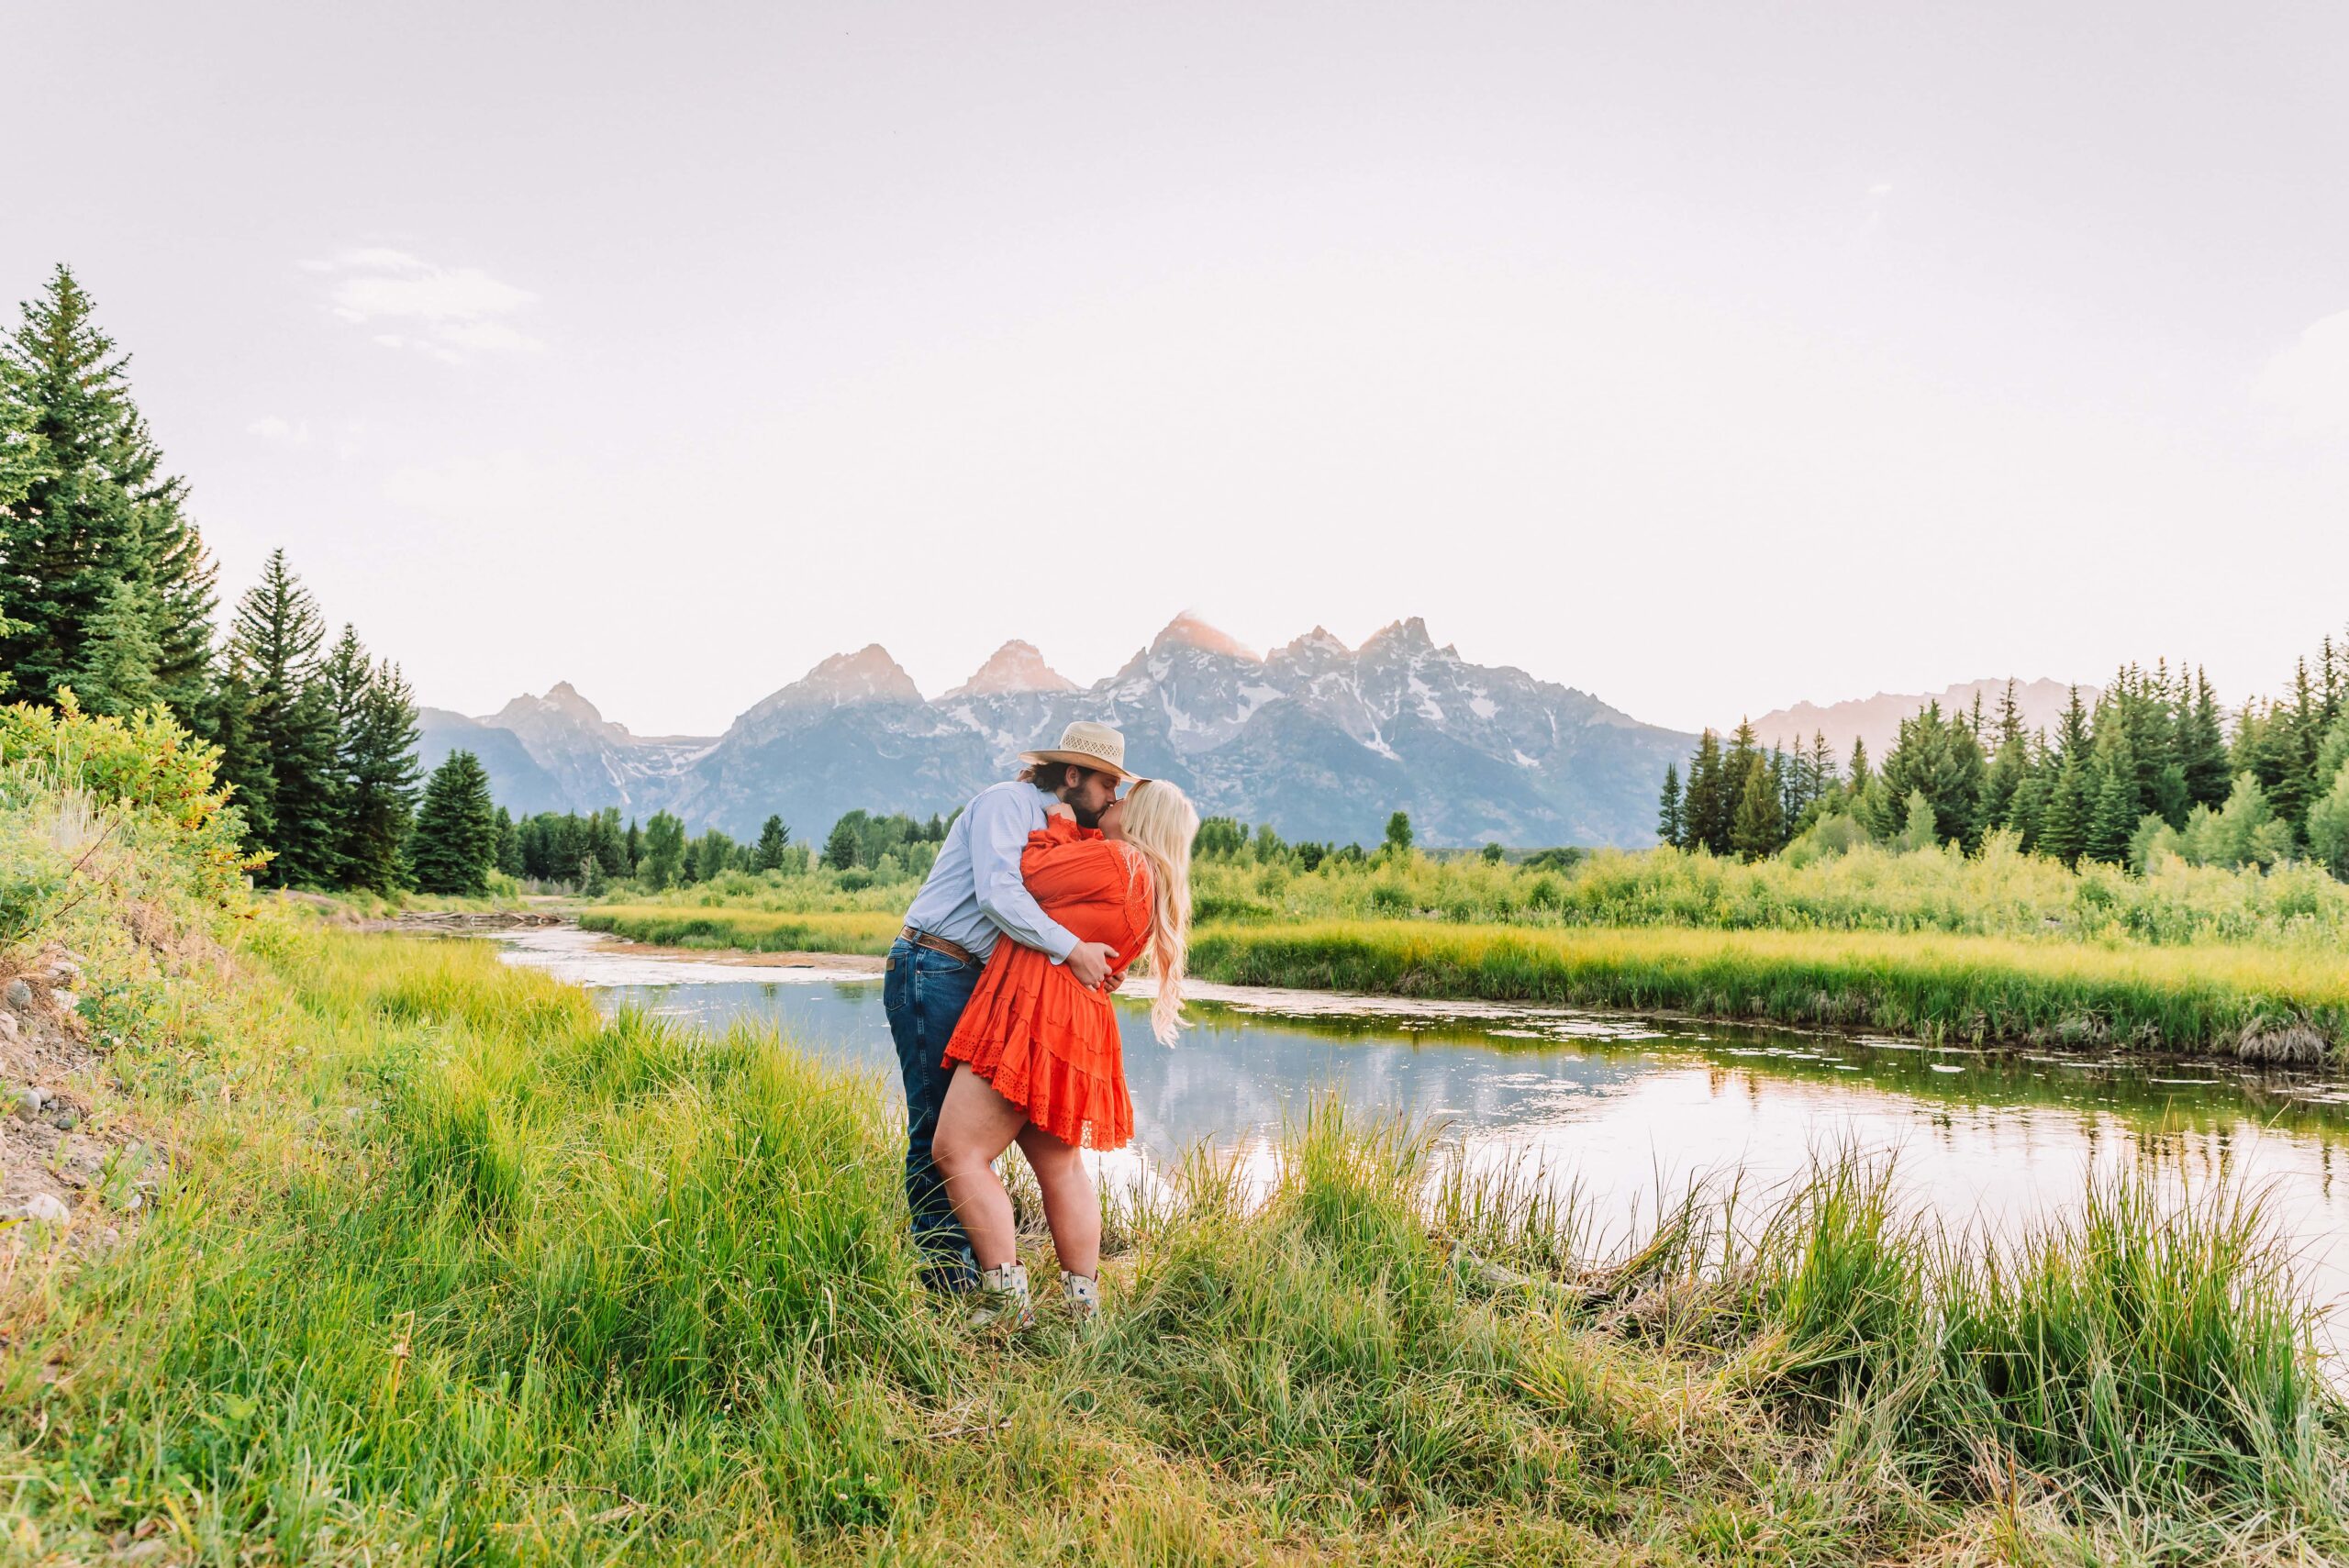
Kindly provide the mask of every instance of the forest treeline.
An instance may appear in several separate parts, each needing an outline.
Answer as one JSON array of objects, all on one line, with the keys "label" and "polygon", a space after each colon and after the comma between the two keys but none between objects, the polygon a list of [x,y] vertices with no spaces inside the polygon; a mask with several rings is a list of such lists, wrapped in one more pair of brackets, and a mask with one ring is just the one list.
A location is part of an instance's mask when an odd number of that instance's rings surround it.
[{"label": "forest treeline", "polygon": [[1675,847],[1745,858],[1833,851],[1865,840],[1911,849],[1954,842],[1973,853],[1992,832],[2011,833],[2021,848],[2076,866],[2085,860],[2143,870],[2155,857],[2172,853],[2193,864],[2235,867],[2308,861],[2349,877],[2349,652],[2327,637],[2313,661],[2301,660],[2286,695],[2252,700],[2229,717],[2202,672],[2125,665],[2091,708],[2076,689],[2054,732],[2023,727],[2011,681],[1995,709],[1949,713],[1932,702],[1904,722],[1879,766],[1858,740],[1841,767],[1819,733],[1807,747],[1762,746],[1747,723],[1724,740],[1707,729],[1683,776],[1677,765],[1667,769],[1659,807],[1658,836]]},{"label": "forest treeline", "polygon": [[93,301],[68,267],[59,266],[0,346],[0,695],[115,717],[159,709],[219,750],[217,779],[232,788],[233,826],[262,884],[390,889],[432,884],[449,857],[433,840],[450,825],[417,776],[416,704],[396,663],[373,658],[349,624],[337,636],[279,550],[220,626],[217,571],[189,509],[186,482],[171,473],[130,393],[128,356],[96,323]]}]

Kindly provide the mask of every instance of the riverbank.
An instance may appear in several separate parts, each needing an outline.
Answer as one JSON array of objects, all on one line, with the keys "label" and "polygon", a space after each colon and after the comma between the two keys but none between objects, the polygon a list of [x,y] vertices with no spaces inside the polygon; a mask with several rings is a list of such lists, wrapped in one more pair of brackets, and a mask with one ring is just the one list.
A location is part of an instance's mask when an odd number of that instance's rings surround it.
[{"label": "riverbank", "polygon": [[2129,1175],[2097,1186],[2082,1216],[1988,1258],[1899,1218],[1881,1168],[1833,1158],[1768,1216],[1699,1193],[1628,1254],[1591,1256],[1588,1219],[1540,1178],[1466,1175],[1415,1129],[1317,1109],[1290,1129],[1265,1191],[1202,1156],[1114,1211],[1105,1322],[1084,1340],[1056,1316],[1010,1345],[975,1337],[920,1290],[902,1227],[899,1132],[880,1083],[829,1070],[754,1027],[704,1032],[629,1009],[606,1018],[580,988],[502,964],[489,944],[355,933],[303,906],[244,895],[187,801],[96,803],[22,770],[0,772],[0,845],[43,889],[28,941],[80,955],[62,1028],[91,1047],[84,1125],[157,1151],[152,1182],[96,1181],[71,1208],[0,1232],[0,1530],[17,1560],[372,1562],[2272,1562],[2349,1551],[2349,1415],[2322,1377],[2310,1313],[2259,1212],[2217,1195],[2176,1210]]},{"label": "riverbank", "polygon": [[[1193,934],[1191,970],[1202,980],[1233,984],[1345,991],[1419,998],[1563,1005],[1842,1030],[1865,1030],[1981,1046],[2133,1049],[2300,1064],[2335,1062],[2349,1044],[2349,962],[2325,946],[2162,945],[1987,937],[1937,932],[1706,930],[1666,926],[1531,928],[1393,919],[1202,923]],[[898,917],[873,911],[782,913],[735,906],[592,906],[580,917],[587,929],[650,942],[701,950],[885,952]]]},{"label": "riverbank", "polygon": [[2253,1211],[2215,1206],[2170,1212],[2128,1183],[2101,1189],[2079,1226],[2043,1234],[1998,1271],[1896,1218],[1878,1169],[1832,1162],[1765,1223],[1693,1200],[1634,1255],[1590,1258],[1539,1183],[1466,1178],[1408,1129],[1317,1111],[1291,1132],[1269,1197],[1253,1202],[1212,1162],[1194,1161],[1152,1205],[1118,1208],[1105,1331],[1081,1341],[1056,1318],[1012,1348],[973,1340],[920,1294],[900,1231],[896,1129],[875,1084],[822,1070],[767,1033],[704,1034],[629,1011],[606,1020],[576,988],[500,964],[487,946],[353,934],[272,910],[200,974],[208,1028],[127,1040],[115,1063],[150,1112],[170,1107],[188,1151],[145,1236],[95,1267],[12,1276],[0,1458],[19,1479],[8,1527],[59,1562],[153,1538],[191,1557],[253,1548],[312,1561],[922,1561],[1823,1562],[1890,1560],[2267,1561],[2286,1546],[2349,1550],[2349,1418],[2319,1376],[2306,1318]]}]

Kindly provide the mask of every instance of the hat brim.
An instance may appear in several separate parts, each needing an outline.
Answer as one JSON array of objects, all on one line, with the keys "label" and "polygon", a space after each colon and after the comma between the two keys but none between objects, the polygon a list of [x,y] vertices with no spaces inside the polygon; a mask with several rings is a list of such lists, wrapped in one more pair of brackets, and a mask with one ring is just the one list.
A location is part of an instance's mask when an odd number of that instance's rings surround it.
[{"label": "hat brim", "polygon": [[1054,762],[1066,763],[1113,775],[1121,783],[1133,783],[1141,777],[1100,757],[1082,752],[1048,749],[1021,752],[1019,761],[1027,765],[1042,765]]}]

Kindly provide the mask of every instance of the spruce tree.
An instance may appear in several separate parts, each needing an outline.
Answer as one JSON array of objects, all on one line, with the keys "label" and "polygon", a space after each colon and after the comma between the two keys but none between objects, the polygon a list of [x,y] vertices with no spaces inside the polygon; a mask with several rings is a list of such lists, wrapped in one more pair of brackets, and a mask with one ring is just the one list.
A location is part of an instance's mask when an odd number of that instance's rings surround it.
[{"label": "spruce tree", "polygon": [[2215,694],[2202,670],[2197,668],[2191,704],[2180,702],[2176,750],[2191,804],[2207,805],[2215,810],[2222,806],[2232,788],[2232,776]]},{"label": "spruce tree", "polygon": [[2087,770],[2085,757],[2067,753],[2055,764],[2036,846],[2038,851],[2069,865],[2076,865],[2087,846],[2092,804],[2087,794]]},{"label": "spruce tree", "polygon": [[271,833],[265,842],[276,857],[268,869],[269,880],[280,885],[331,885],[340,882],[340,791],[337,767],[341,740],[333,695],[321,678],[320,651],[326,629],[313,599],[287,566],[282,549],[272,552],[261,578],[240,601],[233,622],[230,648],[247,670],[252,695],[246,715],[250,746],[262,758],[271,782]]},{"label": "spruce tree", "polygon": [[397,666],[371,661],[348,624],[322,672],[320,684],[335,714],[338,743],[334,784],[338,812],[335,860],[343,884],[387,892],[403,885],[420,775],[415,753],[418,732],[413,697]]},{"label": "spruce tree", "polygon": [[412,861],[416,886],[427,893],[476,897],[486,892],[496,852],[496,819],[487,775],[473,752],[453,751],[428,781],[417,823]]},{"label": "spruce tree", "polygon": [[500,806],[495,814],[496,840],[495,863],[501,873],[519,879],[526,875],[519,832],[513,818],[507,807]]},{"label": "spruce tree", "polygon": [[1683,832],[1680,782],[1676,764],[1668,763],[1660,800],[1657,831],[1661,843],[1675,847],[1680,844]]},{"label": "spruce tree", "polygon": [[245,825],[245,848],[268,853],[275,841],[275,786],[267,754],[255,736],[251,719],[256,699],[250,671],[241,653],[232,647],[225,653],[195,728],[221,752],[215,777],[230,790],[231,802],[239,807]]},{"label": "spruce tree", "polygon": [[163,687],[158,673],[161,656],[152,595],[139,573],[119,578],[87,627],[78,666],[69,683],[84,711],[127,717],[162,701]]},{"label": "spruce tree", "polygon": [[[860,840],[853,823],[844,817],[835,826],[828,839],[824,856],[825,863],[837,871],[846,871],[856,866],[860,847]],[[1390,818],[1388,840],[1390,846],[1394,840],[1393,818]]]},{"label": "spruce tree", "polygon": [[1739,794],[1731,847],[1745,861],[1765,858],[1781,847],[1783,820],[1781,794],[1773,783],[1769,761],[1757,751],[1748,757],[1746,778]]},{"label": "spruce tree", "polygon": [[2089,859],[2117,864],[2125,862],[2132,837],[2142,815],[2133,762],[2124,733],[2115,732],[2108,744],[2100,745],[2091,772],[2092,790],[2083,853]]},{"label": "spruce tree", "polygon": [[[21,694],[46,702],[90,664],[92,633],[111,610],[114,651],[99,657],[119,668],[129,649],[153,650],[152,683],[177,715],[192,718],[203,699],[215,601],[214,573],[196,528],[184,513],[184,484],[161,472],[161,455],[131,398],[127,375],[128,359],[93,321],[93,304],[68,268],[60,265],[40,299],[24,304],[20,326],[0,347],[6,371],[0,398],[9,405],[0,448],[11,453],[0,495],[0,664]],[[149,618],[145,633],[128,636],[118,617],[137,613]],[[116,590],[126,578],[138,578],[143,591],[124,601]]]},{"label": "spruce tree", "polygon": [[755,870],[763,873],[780,869],[790,837],[789,830],[779,815],[771,815],[763,826],[755,849],[753,862]]},{"label": "spruce tree", "polygon": [[1701,732],[1698,747],[1692,759],[1682,803],[1682,847],[1694,851],[1701,848],[1723,857],[1730,852],[1731,796],[1717,734],[1709,728]]}]

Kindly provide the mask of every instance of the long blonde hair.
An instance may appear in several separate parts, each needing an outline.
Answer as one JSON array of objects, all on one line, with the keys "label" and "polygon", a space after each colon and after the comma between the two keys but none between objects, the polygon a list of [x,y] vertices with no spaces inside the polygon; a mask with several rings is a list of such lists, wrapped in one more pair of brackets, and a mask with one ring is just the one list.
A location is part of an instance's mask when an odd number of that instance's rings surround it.
[{"label": "long blonde hair", "polygon": [[1127,842],[1141,852],[1152,874],[1154,905],[1150,952],[1157,993],[1151,1010],[1152,1031],[1161,1043],[1172,1045],[1183,1025],[1181,987],[1185,974],[1191,909],[1190,868],[1191,847],[1200,823],[1196,808],[1178,787],[1162,779],[1140,781],[1124,797],[1121,830]]}]

